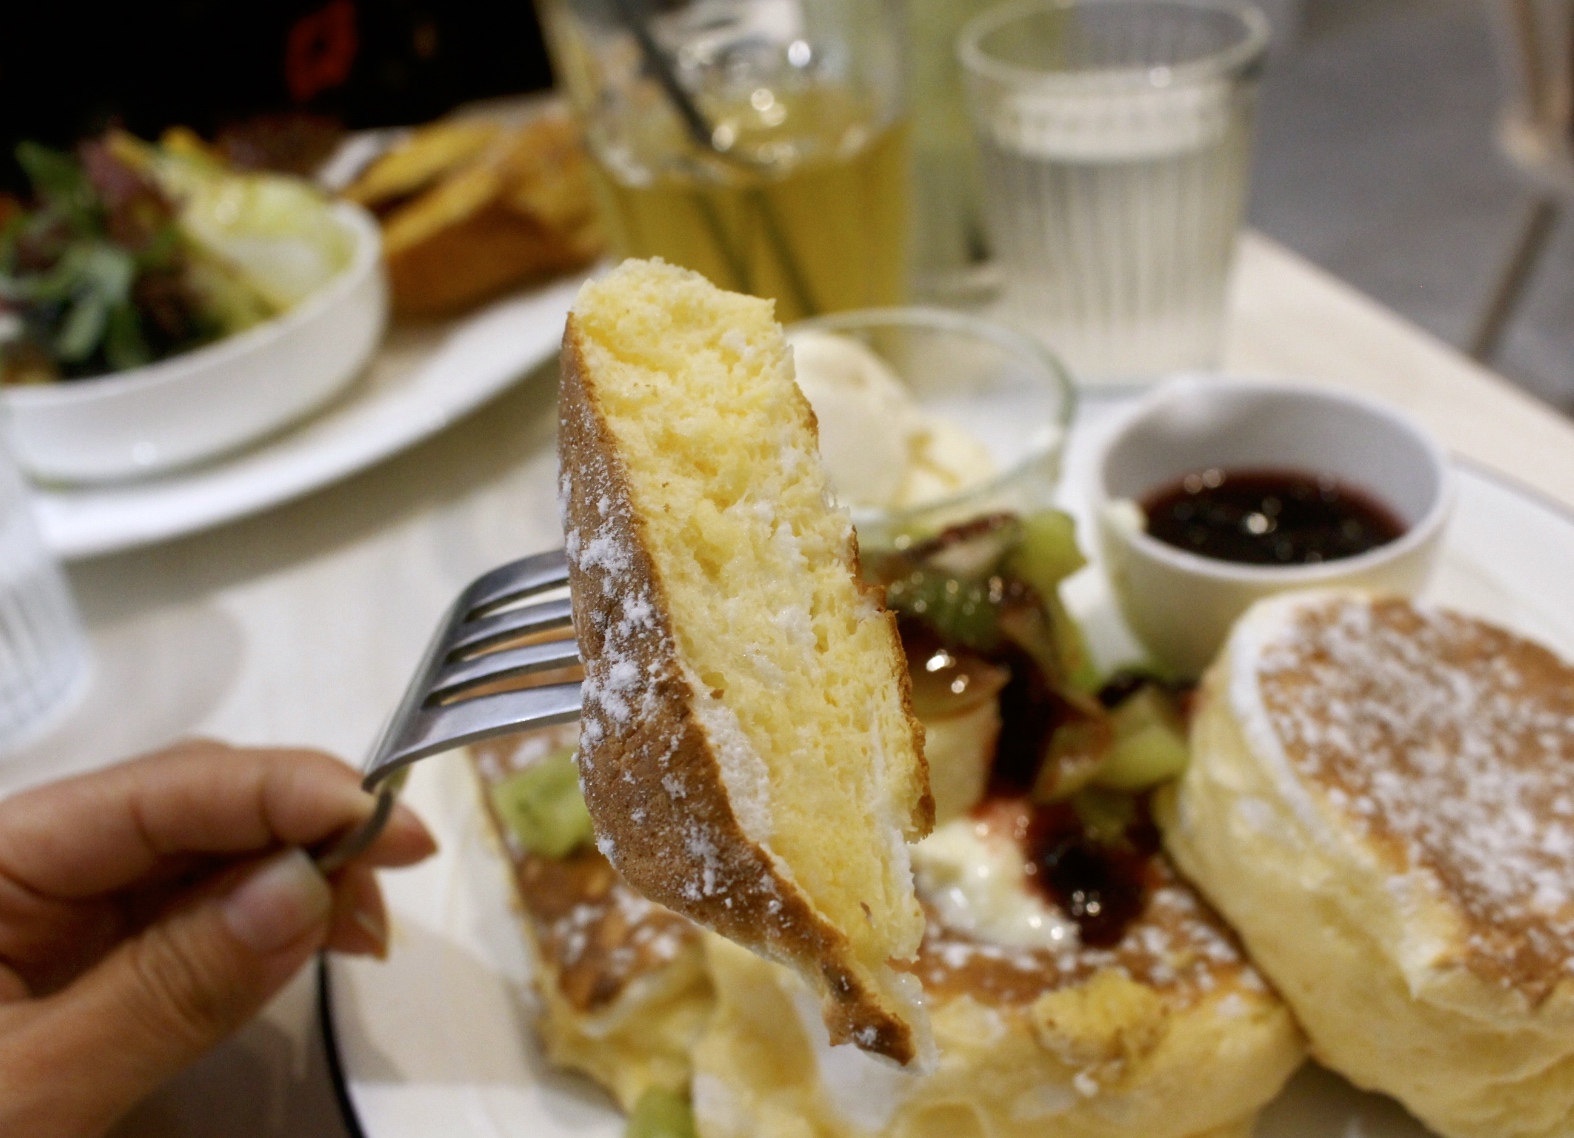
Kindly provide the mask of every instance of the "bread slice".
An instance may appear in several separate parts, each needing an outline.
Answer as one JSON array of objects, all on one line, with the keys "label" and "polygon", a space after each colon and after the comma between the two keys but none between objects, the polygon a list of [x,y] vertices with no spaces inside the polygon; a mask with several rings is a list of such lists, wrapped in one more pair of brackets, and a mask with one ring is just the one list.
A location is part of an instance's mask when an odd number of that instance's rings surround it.
[{"label": "bread slice", "polygon": [[907,671],[893,619],[859,577],[856,539],[846,514],[834,508],[817,450],[815,420],[793,379],[790,354],[768,301],[722,292],[697,274],[659,262],[630,261],[583,289],[566,324],[560,401],[560,485],[577,633],[587,672],[579,757],[581,781],[603,852],[644,895],[803,975],[820,994],[829,1037],[906,1064],[928,1062],[928,1026],[918,982],[890,964],[914,958],[924,931],[905,842],[926,835],[934,820],[920,727],[910,713]]}]

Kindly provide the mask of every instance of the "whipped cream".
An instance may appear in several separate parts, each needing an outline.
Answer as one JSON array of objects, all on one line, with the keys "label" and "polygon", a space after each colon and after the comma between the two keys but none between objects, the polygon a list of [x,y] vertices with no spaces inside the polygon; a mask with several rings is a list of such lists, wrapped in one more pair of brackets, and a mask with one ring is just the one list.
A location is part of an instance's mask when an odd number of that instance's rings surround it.
[{"label": "whipped cream", "polygon": [[1026,859],[1019,843],[1009,835],[970,818],[958,818],[936,829],[931,835],[911,848],[917,891],[945,925],[995,943],[1012,947],[1062,949],[1078,945],[1078,926],[1036,893],[1026,881]]},{"label": "whipped cream", "polygon": [[855,338],[807,329],[789,335],[798,383],[818,418],[821,453],[831,481],[843,504],[889,509],[910,507],[948,496],[991,478],[998,470],[985,444],[961,429],[920,409],[896,374],[880,356]]}]

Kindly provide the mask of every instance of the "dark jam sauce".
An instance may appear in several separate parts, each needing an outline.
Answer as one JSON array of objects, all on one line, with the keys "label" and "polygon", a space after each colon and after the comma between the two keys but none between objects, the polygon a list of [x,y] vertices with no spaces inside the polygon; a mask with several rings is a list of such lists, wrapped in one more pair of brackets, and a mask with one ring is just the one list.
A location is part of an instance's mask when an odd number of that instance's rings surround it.
[{"label": "dark jam sauce", "polygon": [[1098,949],[1118,946],[1128,926],[1144,912],[1151,890],[1151,859],[1160,847],[1160,837],[1148,811],[1146,795],[1135,799],[1136,815],[1116,840],[1100,840],[1090,832],[1069,802],[1036,807],[1026,835],[1025,851],[1032,870],[1029,877],[1058,908],[1077,923],[1082,944]]},{"label": "dark jam sauce", "polygon": [[1002,725],[997,739],[995,756],[987,786],[989,797],[1012,797],[1028,793],[1033,786],[1053,731],[1065,717],[1063,702],[1049,685],[1041,670],[1025,652],[1013,651],[1002,655],[1001,662],[1010,667],[1011,677],[997,698]]},{"label": "dark jam sauce", "polygon": [[1169,545],[1213,559],[1250,564],[1281,565],[1311,564],[1355,556],[1400,537],[1405,527],[1391,510],[1371,496],[1328,477],[1284,470],[1224,470],[1209,468],[1154,491],[1141,500],[1148,534]]},{"label": "dark jam sauce", "polygon": [[[976,706],[977,684],[987,683],[984,698],[996,699],[1001,723],[979,817],[988,814],[991,802],[1032,800],[1046,764],[1056,762],[1051,744],[1058,728],[1110,712],[1152,684],[1166,691],[1183,713],[1189,688],[1176,687],[1143,672],[1117,672],[1093,697],[1073,689],[1064,672],[1049,660],[1050,608],[1028,583],[1009,572],[994,544],[1008,519],[990,518],[952,529],[900,558],[871,563],[894,611],[912,675],[914,710],[941,718]],[[1092,948],[1115,947],[1147,907],[1158,876],[1159,834],[1149,815],[1146,793],[1129,796],[1129,816],[1113,824],[1089,825],[1072,800],[1032,804],[1025,832],[1019,832],[1032,886],[1078,925],[1082,944]],[[981,575],[968,572],[973,562],[989,568]]]}]

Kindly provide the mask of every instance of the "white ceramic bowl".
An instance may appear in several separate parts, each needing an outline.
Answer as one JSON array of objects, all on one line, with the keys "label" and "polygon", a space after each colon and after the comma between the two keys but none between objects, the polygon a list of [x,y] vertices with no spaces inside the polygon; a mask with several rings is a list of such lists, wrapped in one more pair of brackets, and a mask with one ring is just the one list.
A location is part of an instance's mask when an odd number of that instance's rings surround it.
[{"label": "white ceramic bowl", "polygon": [[340,202],[333,207],[337,220],[356,236],[351,265],[321,289],[280,316],[234,336],[154,364],[102,377],[4,391],[4,408],[10,420],[11,441],[20,465],[37,480],[60,482],[105,482],[155,474],[223,454],[293,423],[325,404],[349,384],[379,344],[387,319],[387,290],[377,221],[360,207]]},{"label": "white ceramic bowl", "polygon": [[[1161,665],[1183,676],[1199,675],[1218,651],[1235,619],[1259,597],[1295,589],[1345,585],[1413,596],[1425,582],[1437,555],[1453,499],[1447,454],[1422,428],[1396,410],[1373,400],[1319,388],[1198,377],[1175,380],[1158,387],[1122,421],[1095,460],[1093,504],[1102,555],[1114,591],[1128,624]],[[1406,528],[1400,538],[1357,556],[1308,565],[1247,565],[1209,558],[1164,544],[1142,531],[1140,513],[1127,505],[1194,472],[1210,469],[1278,469],[1330,475],[1347,486],[1366,491],[1396,514]]]}]

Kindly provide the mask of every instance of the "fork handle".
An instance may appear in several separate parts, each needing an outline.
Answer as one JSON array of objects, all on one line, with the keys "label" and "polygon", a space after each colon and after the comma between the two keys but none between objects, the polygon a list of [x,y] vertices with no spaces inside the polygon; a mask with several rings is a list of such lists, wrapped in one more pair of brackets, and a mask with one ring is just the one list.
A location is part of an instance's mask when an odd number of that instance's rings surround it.
[{"label": "fork handle", "polygon": [[388,780],[378,787],[374,810],[362,823],[332,840],[322,852],[315,854],[313,859],[319,871],[326,876],[336,871],[371,847],[382,832],[391,816],[397,795],[396,780]]}]

